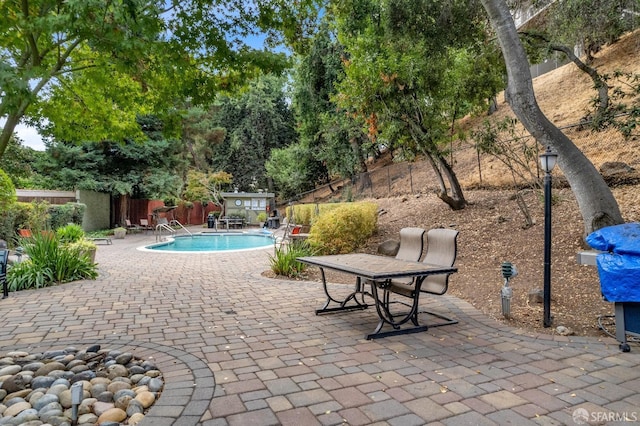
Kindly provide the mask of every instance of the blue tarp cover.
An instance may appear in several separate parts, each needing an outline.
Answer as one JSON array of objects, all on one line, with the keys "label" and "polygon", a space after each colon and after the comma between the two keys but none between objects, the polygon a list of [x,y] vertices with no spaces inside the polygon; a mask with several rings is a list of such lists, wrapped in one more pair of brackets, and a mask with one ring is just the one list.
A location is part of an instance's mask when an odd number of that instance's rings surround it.
[{"label": "blue tarp cover", "polygon": [[640,223],[629,223],[603,228],[590,234],[586,239],[587,243],[594,249],[606,252],[597,255],[597,263],[602,293],[607,301],[614,302],[640,302]]}]

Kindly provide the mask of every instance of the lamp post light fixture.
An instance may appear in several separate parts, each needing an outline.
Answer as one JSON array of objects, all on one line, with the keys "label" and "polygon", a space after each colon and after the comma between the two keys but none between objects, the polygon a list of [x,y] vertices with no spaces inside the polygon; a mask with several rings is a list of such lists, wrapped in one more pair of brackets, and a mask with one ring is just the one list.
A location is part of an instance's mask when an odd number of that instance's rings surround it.
[{"label": "lamp post light fixture", "polygon": [[543,320],[544,327],[551,327],[551,315],[550,311],[551,299],[551,223],[552,179],[551,173],[556,163],[558,155],[554,152],[552,152],[550,147],[547,147],[545,152],[539,156],[541,166],[545,173],[544,180],[544,215],[545,219],[544,238],[544,277],[543,300],[544,307]]}]

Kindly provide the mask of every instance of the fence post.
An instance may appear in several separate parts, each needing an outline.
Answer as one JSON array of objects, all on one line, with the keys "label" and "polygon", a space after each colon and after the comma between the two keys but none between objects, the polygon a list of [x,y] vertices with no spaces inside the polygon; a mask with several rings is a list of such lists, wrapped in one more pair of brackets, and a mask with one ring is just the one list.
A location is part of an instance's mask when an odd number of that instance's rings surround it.
[{"label": "fence post", "polygon": [[411,194],[414,194],[413,186],[412,173],[412,164],[409,164],[408,167],[409,171],[410,183],[410,188]]}]

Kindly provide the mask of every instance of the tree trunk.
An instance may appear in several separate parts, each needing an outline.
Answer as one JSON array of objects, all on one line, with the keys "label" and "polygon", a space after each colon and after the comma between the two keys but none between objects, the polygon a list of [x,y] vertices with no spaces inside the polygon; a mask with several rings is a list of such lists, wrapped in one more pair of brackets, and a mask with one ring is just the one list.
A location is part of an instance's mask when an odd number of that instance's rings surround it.
[{"label": "tree trunk", "polygon": [[[436,176],[440,189],[437,196],[449,206],[453,210],[462,210],[467,204],[460,185],[454,172],[444,158],[438,154],[433,154],[427,151],[424,151],[425,156],[429,162]],[[447,187],[444,178],[445,176],[451,188],[451,195],[447,192]]]},{"label": "tree trunk", "polygon": [[518,36],[516,28],[505,0],[480,0],[489,16],[493,28],[496,32],[505,59],[508,76],[507,97],[515,114],[529,132],[541,145],[550,147],[558,153],[558,163],[569,183],[576,198],[584,223],[585,235],[603,227],[624,223],[617,203],[610,189],[594,166],[569,138],[547,119],[540,109],[535,98],[528,60]]},{"label": "tree trunk", "polygon": [[3,155],[8,145],[10,139],[20,118],[13,114],[10,114],[6,116],[6,121],[4,125],[0,134],[0,159]]}]

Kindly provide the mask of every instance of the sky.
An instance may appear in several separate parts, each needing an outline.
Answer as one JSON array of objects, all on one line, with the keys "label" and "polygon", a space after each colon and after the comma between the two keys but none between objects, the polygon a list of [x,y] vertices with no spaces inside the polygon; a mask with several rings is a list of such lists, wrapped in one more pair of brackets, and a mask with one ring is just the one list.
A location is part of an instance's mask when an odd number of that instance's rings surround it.
[{"label": "sky", "polygon": [[[23,146],[27,146],[39,151],[45,151],[45,146],[41,137],[36,129],[32,127],[22,124],[18,124],[14,132],[23,142]],[[3,127],[6,119],[2,118],[4,119],[0,119],[0,127]]]}]

